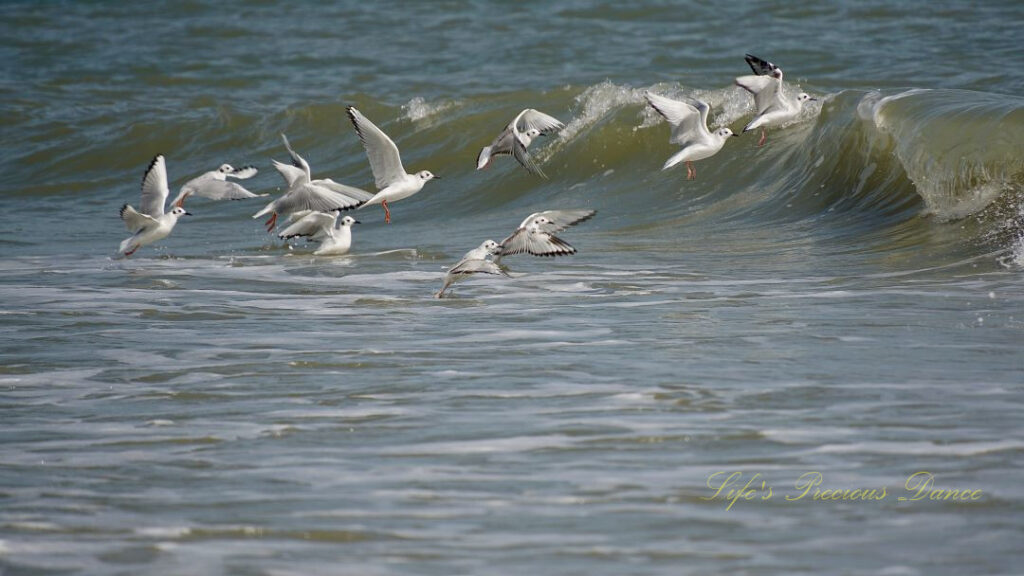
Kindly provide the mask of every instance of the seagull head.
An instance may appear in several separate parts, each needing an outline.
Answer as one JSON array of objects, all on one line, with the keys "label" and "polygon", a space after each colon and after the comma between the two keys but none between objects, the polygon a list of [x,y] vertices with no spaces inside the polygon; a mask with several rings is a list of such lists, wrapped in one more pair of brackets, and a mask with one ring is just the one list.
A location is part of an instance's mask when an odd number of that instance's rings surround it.
[{"label": "seagull head", "polygon": [[342,226],[351,226],[354,224],[359,224],[360,222],[356,220],[352,217],[347,215],[342,218],[340,222]]},{"label": "seagull head", "polygon": [[783,78],[783,71],[778,66],[772,65],[771,76],[781,81]]},{"label": "seagull head", "polygon": [[223,164],[219,167],[218,171],[223,174],[229,174],[234,172],[234,168],[231,165],[227,164]]},{"label": "seagull head", "polygon": [[479,246],[492,255],[497,255],[501,253],[501,248],[499,244],[491,239],[489,239],[483,243]]},{"label": "seagull head", "polygon": [[176,217],[174,218],[179,218],[184,215],[193,215],[186,211],[182,206],[176,206],[171,210],[170,214]]},{"label": "seagull head", "polygon": [[739,135],[732,132],[732,130],[728,128],[721,128],[716,130],[715,134],[721,138],[726,138],[731,136],[734,137],[738,137]]},{"label": "seagull head", "polygon": [[817,99],[812,97],[808,94],[803,92],[797,95],[796,99],[798,103],[802,104],[808,101],[817,101]]},{"label": "seagull head", "polygon": [[420,179],[425,182],[434,179],[440,179],[440,177],[433,174],[430,171],[424,170],[417,173],[416,176]]}]

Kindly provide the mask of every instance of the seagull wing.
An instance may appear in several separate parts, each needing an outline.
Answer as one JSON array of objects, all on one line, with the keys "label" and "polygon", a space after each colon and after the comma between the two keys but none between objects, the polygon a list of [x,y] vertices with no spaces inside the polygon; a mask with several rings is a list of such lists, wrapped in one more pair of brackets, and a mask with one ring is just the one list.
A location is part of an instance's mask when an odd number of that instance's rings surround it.
[{"label": "seagull wing", "polygon": [[182,193],[187,192],[196,196],[202,197],[214,200],[236,200],[256,197],[259,196],[266,196],[266,194],[256,194],[249,191],[239,184],[223,180],[208,178],[198,182],[194,181],[186,184],[182,189]]},{"label": "seagull wing", "polygon": [[134,234],[149,226],[158,224],[157,220],[149,215],[138,212],[131,206],[125,203],[120,210],[120,217],[124,222],[128,231]]},{"label": "seagull wing", "polygon": [[313,211],[307,213],[302,217],[279,233],[280,238],[285,239],[300,236],[315,236],[319,234],[323,234],[330,235],[330,230],[335,225],[338,214],[337,212],[328,212]]},{"label": "seagull wing", "polygon": [[167,174],[164,155],[157,155],[151,162],[144,175],[142,182],[141,201],[140,206],[141,212],[154,218],[158,218],[164,214],[164,206],[169,193]]},{"label": "seagull wing", "polygon": [[739,77],[735,79],[736,85],[750,92],[754,97],[757,114],[761,114],[774,105],[779,103],[779,94],[780,80],[770,76],[752,76],[748,75]]},{"label": "seagull wing", "polygon": [[375,179],[375,184],[378,189],[382,189],[406,176],[406,172],[402,164],[398,148],[388,136],[355,108],[350,106],[347,110],[349,117],[363,144]]},{"label": "seagull wing", "polygon": [[772,63],[757,57],[750,54],[745,54],[745,60],[751,68],[755,75],[761,76],[766,75],[771,76],[778,67]]},{"label": "seagull wing", "polygon": [[274,211],[280,214],[288,214],[300,210],[309,210],[325,212],[336,210],[344,210],[356,207],[364,203],[346,195],[315,184],[308,183],[297,186],[276,201]]},{"label": "seagull wing", "polygon": [[519,138],[513,138],[511,144],[511,155],[526,169],[533,174],[542,178],[547,178],[543,171],[539,167],[528,152],[526,147]]},{"label": "seagull wing", "polygon": [[258,170],[255,166],[249,165],[240,168],[236,168],[231,172],[225,175],[231,177],[238,179],[247,179],[257,174]]},{"label": "seagull wing", "polygon": [[280,173],[289,187],[293,186],[295,182],[304,177],[305,177],[306,173],[302,168],[289,164],[282,163],[272,159],[272,164]]},{"label": "seagull wing", "polygon": [[336,182],[329,178],[315,180],[313,184],[344,195],[352,199],[358,203],[357,205],[367,201],[372,198],[375,194],[356,187],[351,186]]},{"label": "seagull wing", "polygon": [[683,144],[698,139],[700,135],[708,133],[705,122],[708,110],[708,105],[702,101],[693,99],[689,102],[675,100],[646,91],[645,97],[650,105],[665,118],[672,127],[672,131],[670,139],[670,143]]},{"label": "seagull wing", "polygon": [[311,180],[311,168],[307,161],[291,148],[289,141],[283,132],[281,136],[284,144],[290,156],[293,166],[302,170],[307,182]]},{"label": "seagull wing", "polygon": [[537,256],[553,256],[574,254],[576,249],[556,236],[534,229],[520,228],[501,243],[501,257],[513,254],[526,253]]},{"label": "seagull wing", "polygon": [[514,122],[517,131],[524,132],[530,129],[536,129],[542,134],[547,134],[565,128],[562,122],[551,116],[533,109],[525,109],[519,114]]},{"label": "seagull wing", "polygon": [[520,227],[527,227],[530,222],[540,217],[544,217],[548,222],[543,224],[537,224],[536,227],[540,230],[547,233],[559,232],[571,226],[589,220],[597,213],[593,210],[552,210],[532,214]]},{"label": "seagull wing", "polygon": [[508,276],[509,275],[495,263],[485,259],[462,259],[450,268],[447,273],[454,276],[459,275],[467,275],[477,273],[483,273]]}]

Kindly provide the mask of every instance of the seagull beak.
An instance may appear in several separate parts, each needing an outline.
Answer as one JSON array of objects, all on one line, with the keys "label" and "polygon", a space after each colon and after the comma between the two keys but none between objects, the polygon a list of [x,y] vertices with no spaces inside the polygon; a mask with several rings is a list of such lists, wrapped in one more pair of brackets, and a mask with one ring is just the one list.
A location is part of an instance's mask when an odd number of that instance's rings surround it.
[{"label": "seagull beak", "polygon": [[818,101],[818,98],[811,97],[810,99],[809,97],[809,101]]},{"label": "seagull beak", "polygon": [[730,136],[735,137],[740,137],[740,134],[736,133],[734,133]]},{"label": "seagull beak", "polygon": [[435,176],[434,174],[433,179],[441,179],[441,177],[436,175]]},{"label": "seagull beak", "polygon": [[361,221],[355,220],[354,219],[353,224],[361,224]]},{"label": "seagull beak", "polygon": [[184,215],[189,216],[193,215],[192,214],[192,213],[186,211],[184,214]]}]

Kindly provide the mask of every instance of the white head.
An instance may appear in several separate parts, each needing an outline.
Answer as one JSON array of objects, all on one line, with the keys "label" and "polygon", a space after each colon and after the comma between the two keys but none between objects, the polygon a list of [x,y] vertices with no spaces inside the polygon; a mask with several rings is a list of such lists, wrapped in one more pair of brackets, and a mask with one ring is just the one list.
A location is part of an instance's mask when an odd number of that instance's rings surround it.
[{"label": "white head", "polygon": [[713,133],[719,137],[724,139],[725,138],[733,136],[739,136],[733,133],[730,128],[720,128]]},{"label": "white head", "polygon": [[778,67],[773,65],[772,71],[771,72],[771,76],[781,81],[783,78],[783,71]]},{"label": "white head", "polygon": [[345,227],[349,227],[360,222],[354,219],[353,217],[347,215],[340,219],[340,226]]},{"label": "white head", "polygon": [[802,105],[809,101],[815,101],[818,99],[811,97],[809,94],[801,92],[803,93],[798,94],[796,98],[798,104]]},{"label": "white head", "polygon": [[524,146],[528,146],[533,142],[531,141],[541,135],[541,131],[535,128],[531,128],[523,132],[519,133],[518,137]]},{"label": "white head", "polygon": [[538,216],[531,221],[528,225],[527,228],[537,229],[543,226],[551,223],[551,221],[548,217],[544,216]]},{"label": "white head", "polygon": [[486,250],[489,254],[494,255],[498,255],[501,251],[500,245],[493,240],[489,239],[481,244],[480,248]]},{"label": "white head", "polygon": [[436,176],[429,171],[424,170],[417,173],[416,176],[420,179],[425,182],[434,179],[440,179],[440,177]]},{"label": "white head", "polygon": [[191,213],[187,212],[183,207],[179,206],[175,206],[169,213],[177,219],[184,215],[191,215]]},{"label": "white head", "polygon": [[218,171],[221,173],[225,174],[229,174],[234,172],[234,169],[231,165],[227,164],[223,164],[219,167]]}]

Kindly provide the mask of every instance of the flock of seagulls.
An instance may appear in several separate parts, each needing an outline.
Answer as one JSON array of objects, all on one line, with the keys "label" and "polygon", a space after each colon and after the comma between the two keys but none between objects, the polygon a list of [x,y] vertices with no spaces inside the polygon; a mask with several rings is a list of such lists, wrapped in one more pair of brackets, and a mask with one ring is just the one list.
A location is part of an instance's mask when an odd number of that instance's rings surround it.
[{"label": "flock of seagulls", "polygon": [[[287,226],[277,234],[282,239],[301,237],[321,241],[313,255],[324,256],[346,254],[352,246],[352,226],[360,221],[339,212],[380,204],[385,214],[385,223],[391,223],[390,204],[410,197],[421,191],[428,181],[440,178],[428,170],[407,173],[395,142],[356,108],[349,106],[346,112],[364,147],[374,179],[375,192],[336,182],[330,178],[314,178],[309,163],[294,150],[285,134],[280,135],[291,162],[272,161],[287,186],[286,191],[252,216],[255,220],[269,215],[264,225],[272,233],[280,217],[287,218]],[[216,200],[238,200],[268,195],[251,193],[235,180],[247,179],[258,173],[255,166],[236,168],[226,164],[186,182],[165,213],[169,190],[165,157],[157,154],[144,173],[139,211],[125,203],[119,214],[132,235],[120,243],[120,253],[127,257],[142,247],[168,237],[181,216],[191,215],[183,206],[191,195]],[[525,253],[537,256],[573,255],[577,249],[554,234],[594,217],[594,210],[549,210],[531,214],[503,241],[488,240],[468,252],[447,271],[442,286],[435,296],[441,299],[453,283],[476,273],[509,276],[500,262],[503,257]],[[663,164],[663,171],[685,162],[688,181],[697,178],[692,162],[714,156],[734,134],[728,127],[711,132],[706,125],[710,106],[695,97],[680,101],[646,91],[645,99],[671,126],[670,142],[682,147]],[[784,90],[782,70],[775,64],[748,54],[744,58],[755,74],[736,78],[735,84],[754,95],[755,115],[742,132],[761,129],[760,147],[766,140],[766,127],[783,124],[798,117],[805,102],[816,100],[804,92],[792,97]],[[540,178],[547,178],[527,151],[534,140],[560,131],[565,124],[550,115],[528,108],[516,115],[489,145],[482,148],[477,158],[477,170],[487,169],[497,156],[510,155],[525,169]]]}]

